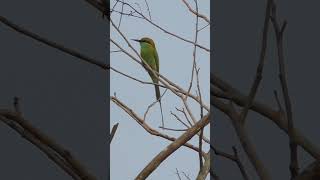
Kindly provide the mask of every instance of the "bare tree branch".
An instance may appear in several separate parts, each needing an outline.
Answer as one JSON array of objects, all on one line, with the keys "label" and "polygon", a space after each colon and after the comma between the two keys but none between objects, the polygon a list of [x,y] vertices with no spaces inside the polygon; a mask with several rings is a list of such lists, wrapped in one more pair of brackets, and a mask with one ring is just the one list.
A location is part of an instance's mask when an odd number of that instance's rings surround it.
[{"label": "bare tree branch", "polygon": [[291,179],[294,179],[299,173],[298,156],[297,145],[295,141],[294,132],[294,123],[292,117],[292,107],[290,98],[289,94],[286,72],[284,59],[283,46],[283,35],[286,25],[286,21],[285,21],[280,29],[279,23],[277,21],[276,10],[276,6],[273,1],[272,14],[272,21],[276,36],[278,53],[279,73],[279,77],[281,84],[283,97],[284,97],[286,116],[288,123],[288,130],[290,153],[290,163],[289,167],[291,174]]},{"label": "bare tree branch", "polygon": [[[282,114],[268,106],[258,101],[254,101],[250,109],[266,117],[273,122],[281,129],[285,132],[288,133],[288,125],[287,120]],[[243,94],[238,90],[233,87],[229,84],[217,76],[213,74],[210,77],[210,83],[218,87],[224,91],[229,93],[230,95],[230,100],[241,106],[244,106],[248,100],[248,97]],[[294,128],[294,134],[293,132],[297,144],[298,144],[307,152],[313,157],[319,161],[320,161],[320,149],[299,131],[298,129]],[[216,97],[213,95],[211,95],[210,104],[216,107],[221,110],[225,109],[221,106],[221,104],[214,101],[212,100]]]},{"label": "bare tree branch", "polygon": [[210,120],[209,117],[209,113],[206,115],[193,126],[190,128],[178,138],[163,150],[156,156],[153,159],[137,176],[135,179],[138,180],[143,180],[147,178],[164,160],[180,147],[183,145],[195,135],[198,131],[204,127],[209,124]]},{"label": "bare tree branch", "polygon": [[229,118],[230,119],[235,130],[240,142],[250,161],[254,167],[260,179],[265,180],[269,180],[270,176],[267,170],[258,156],[254,146],[249,137],[242,123],[240,122],[241,118],[240,114],[238,114],[232,105],[233,104],[226,104],[220,100],[214,97],[215,98],[211,98],[212,102],[215,102],[220,105],[216,107],[225,113]]},{"label": "bare tree branch", "polygon": [[170,32],[167,30],[158,25],[152,21],[150,20],[146,17],[140,12],[134,8],[134,7],[129,4],[122,1],[121,3],[122,3],[128,6],[142,17],[148,22],[152,25],[161,30],[165,33],[170,35],[174,37],[176,37],[176,38],[189,43],[194,44],[198,47],[208,52],[210,52],[210,49],[198,44],[195,44],[193,41],[189,40],[186,39],[180,36],[175,34],[175,33]]},{"label": "bare tree branch", "polygon": [[[170,141],[175,141],[176,139],[176,138],[168,136],[168,135],[161,133],[156,130],[152,128],[147,124],[143,120],[143,119],[139,117],[136,113],[122,102],[117,98],[113,96],[111,97],[111,101],[112,101],[118,105],[121,108],[130,116],[140,125],[149,133],[152,135],[156,136],[161,137]],[[199,152],[199,148],[196,147],[191,144],[187,143],[186,143],[183,145],[197,152]]]},{"label": "bare tree branch", "polygon": [[[35,145],[42,151],[47,154],[50,159],[51,159],[65,171],[71,176],[75,179],[75,173],[83,180],[95,180],[96,178],[91,174],[72,156],[70,152],[63,148],[59,145],[52,139],[35,128],[26,120],[18,114],[5,109],[0,109],[0,119],[10,126],[10,127],[16,131],[29,141]],[[48,148],[52,149],[56,153],[49,152]],[[57,158],[56,155],[60,155],[62,159]]]},{"label": "bare tree branch", "polygon": [[241,123],[244,124],[246,119],[246,117],[254,99],[258,89],[262,76],[264,65],[266,52],[267,46],[268,35],[269,23],[271,11],[272,0],[267,0],[267,2],[265,14],[264,25],[262,35],[262,43],[261,47],[260,58],[258,66],[256,72],[255,78],[250,90],[249,94],[249,98],[241,113]]},{"label": "bare tree branch", "polygon": [[196,180],[205,180],[210,171],[210,152],[208,152],[204,157],[205,161],[202,167],[201,167],[197,177]]},{"label": "bare tree branch", "polygon": [[33,39],[45,44],[51,47],[59,50],[70,55],[78,58],[91,64],[97,65],[98,66],[103,69],[107,69],[108,67],[106,64],[102,63],[104,61],[100,61],[87,56],[80,53],[74,50],[67,48],[62,45],[48,39],[40,36],[10,21],[4,17],[2,16],[0,16],[0,22],[1,22],[14,30]]},{"label": "bare tree branch", "polygon": [[181,1],[186,5],[190,12],[199,17],[203,19],[209,24],[210,24],[210,20],[204,15],[199,13],[198,11],[194,11],[190,5],[184,0]]}]

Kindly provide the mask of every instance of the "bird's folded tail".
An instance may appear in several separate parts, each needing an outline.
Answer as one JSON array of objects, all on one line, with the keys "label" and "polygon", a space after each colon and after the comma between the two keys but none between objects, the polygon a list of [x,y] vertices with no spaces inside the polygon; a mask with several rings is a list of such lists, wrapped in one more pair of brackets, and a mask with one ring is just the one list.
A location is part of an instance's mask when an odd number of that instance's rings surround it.
[{"label": "bird's folded tail", "polygon": [[158,85],[155,85],[155,87],[156,97],[159,102],[160,106],[161,113],[162,119],[162,127],[164,127],[164,123],[163,114],[161,101],[160,96],[161,98],[160,93],[160,89]]}]

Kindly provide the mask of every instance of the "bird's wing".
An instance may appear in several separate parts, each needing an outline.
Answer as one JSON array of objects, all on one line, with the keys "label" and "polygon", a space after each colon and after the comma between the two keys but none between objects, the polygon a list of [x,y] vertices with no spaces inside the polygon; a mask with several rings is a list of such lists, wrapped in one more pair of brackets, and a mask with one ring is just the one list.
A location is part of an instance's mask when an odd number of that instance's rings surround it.
[{"label": "bird's wing", "polygon": [[156,63],[156,70],[159,74],[159,58],[157,52],[157,50],[155,49],[153,50],[155,51],[154,54],[155,58],[154,56]]}]

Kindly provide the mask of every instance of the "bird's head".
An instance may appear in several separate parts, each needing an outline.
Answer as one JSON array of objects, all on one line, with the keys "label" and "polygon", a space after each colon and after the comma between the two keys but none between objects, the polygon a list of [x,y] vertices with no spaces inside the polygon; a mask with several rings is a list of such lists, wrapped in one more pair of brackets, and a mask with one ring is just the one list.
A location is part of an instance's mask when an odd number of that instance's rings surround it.
[{"label": "bird's head", "polygon": [[147,37],[144,37],[139,40],[137,39],[131,39],[133,40],[140,43],[140,46],[145,45],[150,45],[155,48],[155,44],[153,40],[152,39]]}]

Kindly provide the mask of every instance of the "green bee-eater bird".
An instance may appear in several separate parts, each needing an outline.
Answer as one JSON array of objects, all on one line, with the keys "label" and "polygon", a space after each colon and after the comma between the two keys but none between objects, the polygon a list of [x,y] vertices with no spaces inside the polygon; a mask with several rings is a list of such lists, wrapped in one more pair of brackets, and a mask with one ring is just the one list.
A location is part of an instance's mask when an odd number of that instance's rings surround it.
[{"label": "green bee-eater bird", "polygon": [[[131,39],[138,42],[139,42],[141,50],[140,49],[140,54],[145,63],[149,65],[153,70],[159,73],[159,59],[157,51],[155,45],[154,41],[150,38],[146,37],[144,37],[139,40],[135,39]],[[162,125],[164,128],[164,124],[163,117],[162,108],[160,96],[160,90],[158,85],[155,85],[155,88],[156,98],[159,102],[161,111],[162,119]],[[158,84],[158,80],[151,71],[149,71],[145,66],[145,68],[149,74],[153,82]]]}]

